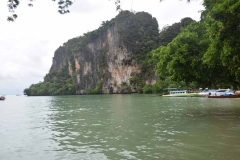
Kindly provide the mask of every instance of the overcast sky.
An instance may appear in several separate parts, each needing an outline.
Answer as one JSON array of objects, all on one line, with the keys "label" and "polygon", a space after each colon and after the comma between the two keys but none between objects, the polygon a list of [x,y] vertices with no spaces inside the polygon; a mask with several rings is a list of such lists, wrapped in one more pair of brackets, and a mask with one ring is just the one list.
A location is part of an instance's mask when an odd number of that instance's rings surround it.
[{"label": "overcast sky", "polygon": [[[70,14],[65,15],[61,15],[57,12],[58,8],[57,3],[50,0],[35,0],[32,7],[27,6],[28,0],[20,0],[21,5],[17,8],[16,13],[18,17],[14,23],[6,21],[9,14],[7,6],[7,0],[0,0],[0,65],[1,69],[0,74],[0,94],[23,94],[23,90],[33,84],[43,80],[43,77],[48,73],[52,63],[52,58],[56,49],[69,39],[82,35],[87,32],[98,28],[102,21],[110,20],[115,17],[118,13],[115,9],[114,0],[75,0],[74,4],[70,7]],[[181,20],[183,17],[190,17],[199,22],[200,13],[198,11],[203,10],[202,0],[196,0],[186,4],[186,0],[166,0],[160,3],[159,0],[122,0],[122,10],[144,11],[149,13],[158,20],[159,26],[160,29],[166,25],[170,25]]]}]

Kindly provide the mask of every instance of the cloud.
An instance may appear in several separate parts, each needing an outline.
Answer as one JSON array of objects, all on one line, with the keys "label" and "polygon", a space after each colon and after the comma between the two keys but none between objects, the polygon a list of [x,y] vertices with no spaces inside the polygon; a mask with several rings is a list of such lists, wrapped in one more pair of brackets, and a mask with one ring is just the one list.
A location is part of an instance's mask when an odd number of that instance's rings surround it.
[{"label": "cloud", "polygon": [[[8,92],[9,89],[14,86],[13,83],[19,84],[17,86],[27,87],[26,84],[29,86],[30,84],[35,83],[42,79],[46,73],[49,69],[51,64],[51,57],[53,56],[47,54],[48,52],[48,41],[43,41],[25,37],[21,37],[21,39],[6,38],[3,42],[3,40],[0,41],[0,62],[1,66],[0,79],[1,86],[0,87],[0,92]],[[6,88],[7,85],[10,88]],[[45,60],[48,59],[48,61]]]},{"label": "cloud", "polygon": [[110,9],[108,8],[112,8],[115,9],[115,1],[113,0],[79,0],[81,1],[77,0],[79,1],[74,1],[73,5],[69,8],[71,13],[79,13],[83,14],[96,13],[96,12],[98,13],[105,9],[108,10]]}]

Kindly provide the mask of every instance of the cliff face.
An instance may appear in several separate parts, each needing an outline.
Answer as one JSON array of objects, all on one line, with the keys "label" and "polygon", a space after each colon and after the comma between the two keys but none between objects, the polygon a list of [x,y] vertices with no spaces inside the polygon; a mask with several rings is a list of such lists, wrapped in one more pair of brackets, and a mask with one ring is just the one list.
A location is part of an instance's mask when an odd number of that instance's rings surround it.
[{"label": "cliff face", "polygon": [[[76,93],[79,94],[84,94],[87,88],[95,88],[102,81],[102,93],[123,93],[127,86],[133,91],[137,90],[135,85],[130,83],[129,79],[135,74],[140,74],[141,72],[140,65],[135,58],[140,52],[142,55],[141,50],[144,46],[143,41],[145,44],[146,38],[150,41],[158,32],[157,20],[147,13],[142,12],[135,14],[125,11],[112,20],[104,23],[102,25],[99,29],[86,34],[82,37],[75,38],[70,40],[62,46],[57,49],[53,58],[53,62],[50,71],[63,68],[63,67],[68,66],[68,72],[77,86]],[[152,31],[154,29],[154,34],[146,31],[148,29]],[[155,27],[151,26],[155,23]],[[146,81],[151,81],[151,78]]]}]

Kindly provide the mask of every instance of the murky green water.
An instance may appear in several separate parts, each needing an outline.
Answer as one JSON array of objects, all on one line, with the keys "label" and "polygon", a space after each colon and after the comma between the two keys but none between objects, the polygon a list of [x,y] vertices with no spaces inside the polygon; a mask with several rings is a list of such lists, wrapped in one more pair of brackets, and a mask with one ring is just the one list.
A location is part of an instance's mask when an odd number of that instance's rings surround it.
[{"label": "murky green water", "polygon": [[109,95],[75,96],[39,97],[7,96],[6,101],[0,101],[0,160],[77,160],[83,159],[94,160],[108,159],[110,160],[129,159],[168,159],[201,160],[211,159],[222,160],[237,160],[240,156],[240,99],[223,99],[189,98],[161,97],[153,95]]}]

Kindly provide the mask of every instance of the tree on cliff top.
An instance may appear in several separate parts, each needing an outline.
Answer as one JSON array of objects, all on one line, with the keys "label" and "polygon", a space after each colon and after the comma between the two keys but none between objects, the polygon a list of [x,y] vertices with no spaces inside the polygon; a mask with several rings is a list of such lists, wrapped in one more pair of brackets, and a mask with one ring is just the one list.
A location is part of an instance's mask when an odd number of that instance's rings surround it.
[{"label": "tree on cliff top", "polygon": [[187,26],[194,21],[194,20],[188,17],[181,19],[181,22],[175,23],[170,26],[166,26],[161,30],[159,40],[159,44],[160,46],[164,45],[165,46],[173,40],[181,31],[181,29]]}]

